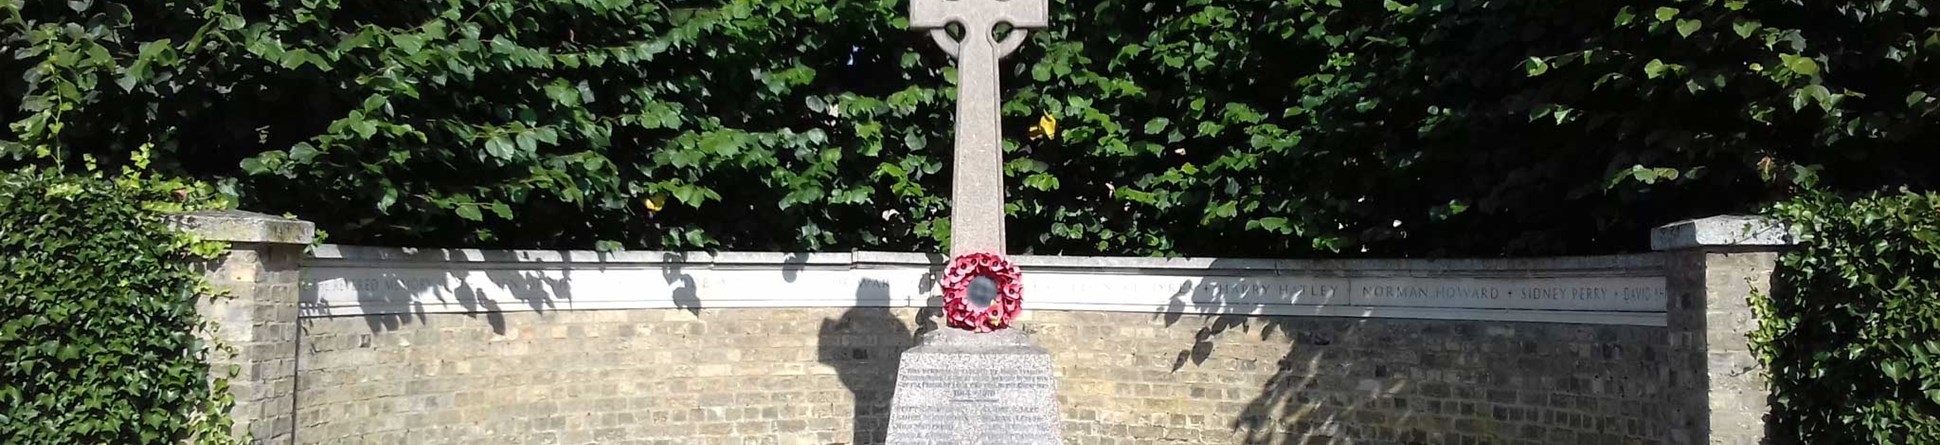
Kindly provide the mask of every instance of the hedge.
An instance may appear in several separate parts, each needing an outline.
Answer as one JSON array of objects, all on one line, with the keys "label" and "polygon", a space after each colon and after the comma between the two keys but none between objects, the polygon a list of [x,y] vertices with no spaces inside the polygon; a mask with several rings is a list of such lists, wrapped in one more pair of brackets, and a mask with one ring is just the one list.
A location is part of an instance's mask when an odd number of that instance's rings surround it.
[{"label": "hedge", "polygon": [[[1052,2],[1053,24],[1005,61],[1011,251],[1044,254],[1315,256],[1540,255],[1642,250],[1649,227],[1679,219],[1758,209],[1787,192],[1764,181],[1817,165],[1836,190],[1933,189],[1940,153],[1919,144],[1934,137],[1940,35],[1925,2],[1692,0],[1582,1],[1101,0]],[[312,219],[347,243],[494,247],[776,250],[941,250],[946,243],[952,63],[926,36],[906,29],[904,0],[459,0],[435,1],[315,0],[214,1],[0,0],[0,81],[0,117],[13,132],[0,136],[0,159],[39,165],[92,153],[105,160],[152,142],[163,169],[212,181],[235,180],[248,208]]]},{"label": "hedge", "polygon": [[1782,255],[1775,277],[1775,292],[1752,298],[1760,321],[1751,342],[1770,376],[1776,438],[1812,444],[1940,444],[1940,194],[1903,192],[1848,199],[1819,192],[1775,206],[1769,213],[1797,230],[1798,248]]},{"label": "hedge", "polygon": [[211,189],[187,183],[130,175],[107,178],[25,170],[0,173],[0,296],[0,444],[96,444],[233,443],[227,411],[232,402],[224,369],[211,370],[207,359],[221,350],[197,336],[211,328],[194,309],[199,296],[212,295],[191,261],[214,256],[223,246],[197,241],[171,230],[162,213],[218,205]]}]

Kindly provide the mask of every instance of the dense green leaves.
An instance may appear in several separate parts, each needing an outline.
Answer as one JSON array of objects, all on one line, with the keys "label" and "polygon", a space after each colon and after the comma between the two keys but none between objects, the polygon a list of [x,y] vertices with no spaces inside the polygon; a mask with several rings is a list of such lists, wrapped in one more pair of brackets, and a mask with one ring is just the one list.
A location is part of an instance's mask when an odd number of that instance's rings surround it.
[{"label": "dense green leaves", "polygon": [[[1005,61],[1007,158],[1043,167],[1007,169],[1014,252],[1254,256],[1562,254],[1641,249],[1649,227],[1676,219],[1755,209],[1775,196],[1763,180],[1802,165],[1822,165],[1827,184],[1843,190],[1934,186],[1939,154],[1918,144],[1934,135],[1937,27],[1921,2],[1576,1],[1107,1],[1054,3],[1052,24]],[[940,250],[945,244],[954,69],[928,37],[906,29],[903,0],[532,1],[96,1],[78,9],[58,0],[0,2],[10,58],[0,57],[0,82],[20,106],[0,110],[12,133],[0,138],[0,158],[40,164],[156,143],[167,168],[210,179],[241,176],[248,207],[311,218],[351,243],[543,247]],[[1059,122],[1057,137],[1024,137],[1045,115]]]},{"label": "dense green leaves", "polygon": [[1868,443],[1885,444],[1940,443],[1940,297],[1940,198],[1938,194],[1901,192],[1848,200],[1817,192],[1773,207],[1771,215],[1797,229],[1799,247],[1781,257],[1773,294],[1756,296],[1751,301],[1761,320],[1751,344],[1771,376],[1775,417],[1780,433],[1801,443],[1822,444]]},{"label": "dense green leaves", "polygon": [[34,171],[0,173],[0,300],[0,444],[120,444],[231,443],[226,375],[212,373],[207,361],[213,347],[199,338],[209,329],[194,309],[199,295],[210,295],[191,262],[219,252],[222,246],[196,242],[168,228],[160,213],[204,207],[213,202],[210,188],[133,176],[113,178],[53,176]]}]

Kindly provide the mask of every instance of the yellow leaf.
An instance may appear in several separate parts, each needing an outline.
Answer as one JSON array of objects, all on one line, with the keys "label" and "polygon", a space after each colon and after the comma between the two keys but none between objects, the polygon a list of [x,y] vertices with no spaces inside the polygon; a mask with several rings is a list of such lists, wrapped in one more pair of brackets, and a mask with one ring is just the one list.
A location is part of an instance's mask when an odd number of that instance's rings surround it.
[{"label": "yellow leaf", "polygon": [[1032,139],[1046,138],[1051,139],[1056,139],[1058,130],[1056,119],[1048,114],[1043,114],[1039,120],[1038,125],[1031,127],[1029,137]]},{"label": "yellow leaf", "polygon": [[666,195],[662,194],[656,194],[642,201],[647,210],[651,212],[656,212],[660,211],[665,207]]}]

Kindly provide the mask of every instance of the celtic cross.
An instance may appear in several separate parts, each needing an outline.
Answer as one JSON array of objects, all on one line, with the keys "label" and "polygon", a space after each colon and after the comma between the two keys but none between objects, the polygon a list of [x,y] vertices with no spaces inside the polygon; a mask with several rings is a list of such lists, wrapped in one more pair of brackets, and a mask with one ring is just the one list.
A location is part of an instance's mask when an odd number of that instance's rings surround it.
[{"label": "celtic cross", "polygon": [[[999,108],[1000,96],[998,60],[1016,50],[1026,40],[1027,30],[1046,27],[1049,21],[1047,0],[911,0],[909,23],[912,28],[927,31],[942,48],[957,59],[957,101],[952,193],[951,254],[957,256],[973,253],[1005,254],[1002,152]],[[962,40],[952,38],[944,27],[952,23],[962,26]],[[1009,24],[1011,28],[1000,40],[992,34],[999,23]]]}]

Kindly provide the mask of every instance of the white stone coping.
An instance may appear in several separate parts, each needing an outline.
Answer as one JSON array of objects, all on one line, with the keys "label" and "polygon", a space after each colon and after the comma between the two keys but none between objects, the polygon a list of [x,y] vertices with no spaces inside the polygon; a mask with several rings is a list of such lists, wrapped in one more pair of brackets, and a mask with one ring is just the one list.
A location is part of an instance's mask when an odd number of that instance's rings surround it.
[{"label": "white stone coping", "polygon": [[179,230],[187,231],[205,240],[244,243],[288,244],[302,245],[311,243],[315,233],[314,223],[260,213],[235,210],[218,211],[203,211],[178,214],[169,216],[171,224]]},{"label": "white stone coping", "polygon": [[[1281,315],[1545,322],[1663,326],[1665,305],[1664,262],[1658,254],[1535,259],[1377,260],[1280,260],[1176,258],[1013,256],[1024,270],[1026,310],[1083,310],[1162,314]],[[325,245],[305,261],[301,304],[305,316],[666,308],[919,307],[936,305],[935,275],[945,258],[932,254],[875,252],[832,253],[511,251],[503,250],[387,248]]]},{"label": "white stone coping", "polygon": [[1775,222],[1760,217],[1739,215],[1725,215],[1682,221],[1662,226],[1653,230],[1651,236],[1652,249],[1660,251],[1707,247],[1756,246],[1789,246],[1794,244],[1794,238],[1786,228]]},{"label": "white stone coping", "polygon": [[[1181,257],[1059,256],[1011,255],[1008,259],[1025,269],[1077,268],[1133,271],[1151,269],[1300,271],[1309,272],[1335,271],[1341,273],[1389,271],[1471,273],[1502,273],[1512,275],[1542,276],[1559,273],[1588,272],[1599,275],[1626,273],[1637,275],[1659,275],[1664,260],[1651,254],[1535,258],[1466,259],[1354,259],[1318,260]],[[940,267],[948,258],[941,254],[867,251],[845,252],[715,252],[540,250],[455,249],[322,245],[315,249],[308,262],[312,264],[330,264],[338,262],[432,263],[603,264],[644,264],[867,267],[874,266],[919,266]]]}]

